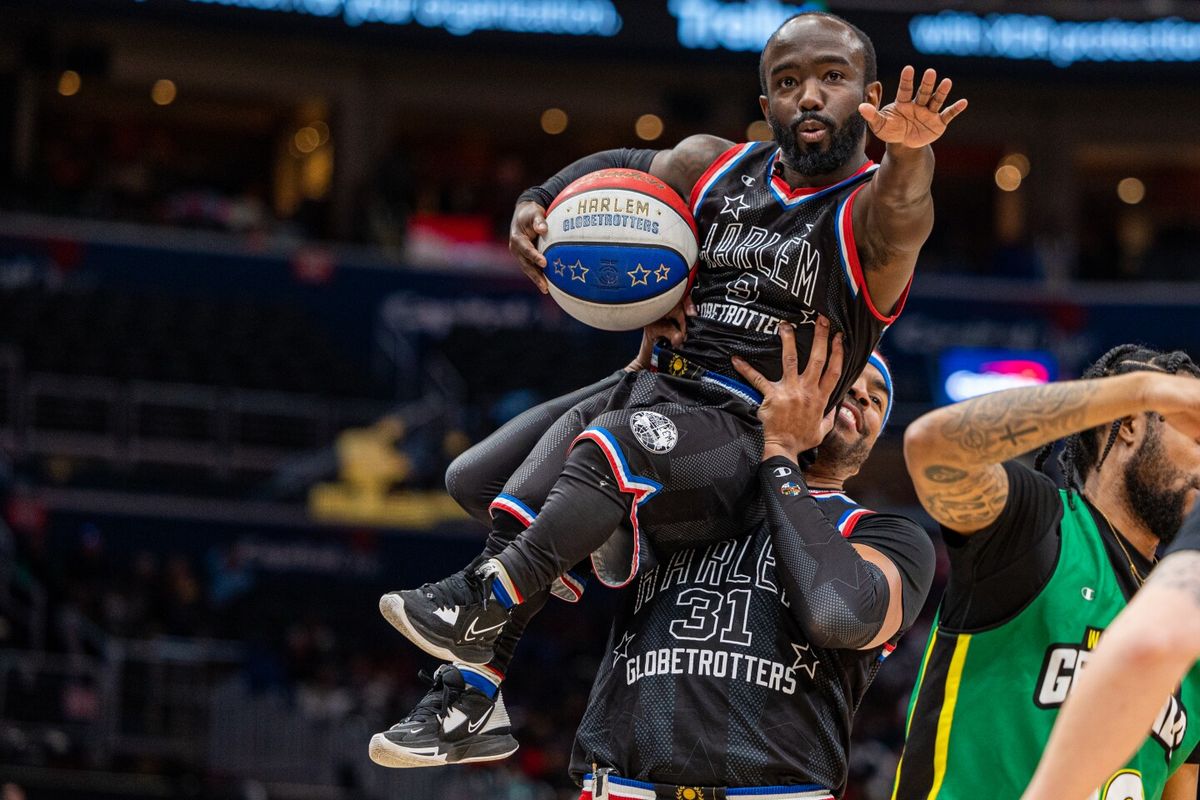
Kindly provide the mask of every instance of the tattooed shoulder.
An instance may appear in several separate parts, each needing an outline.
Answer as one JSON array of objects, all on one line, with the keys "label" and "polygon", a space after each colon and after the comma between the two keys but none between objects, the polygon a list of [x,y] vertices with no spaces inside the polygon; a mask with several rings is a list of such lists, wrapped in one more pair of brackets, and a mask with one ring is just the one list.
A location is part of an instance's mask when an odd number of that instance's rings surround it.
[{"label": "tattooed shoulder", "polygon": [[922,504],[936,520],[954,529],[966,532],[980,529],[997,519],[1003,510],[1008,498],[1007,474],[1001,468],[993,467],[975,472],[971,472],[941,465],[936,465],[925,470],[925,475],[934,486],[927,485],[922,488],[920,497]]}]

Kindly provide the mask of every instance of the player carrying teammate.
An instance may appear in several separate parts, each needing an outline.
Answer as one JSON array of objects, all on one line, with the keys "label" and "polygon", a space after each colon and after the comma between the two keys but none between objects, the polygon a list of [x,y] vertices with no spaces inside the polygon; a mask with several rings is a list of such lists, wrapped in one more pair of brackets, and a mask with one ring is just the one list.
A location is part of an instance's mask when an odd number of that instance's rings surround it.
[{"label": "player carrying teammate", "polygon": [[[766,398],[759,412],[767,442],[756,476],[767,511],[765,521],[743,537],[680,552],[640,576],[624,596],[576,738],[571,773],[584,782],[583,800],[608,792],[607,798],[706,798],[729,796],[793,800],[841,797],[846,785],[853,714],[882,662],[920,612],[932,580],[934,553],[926,532],[907,518],[869,511],[844,494],[843,485],[864,463],[887,417],[888,407],[860,403],[852,420],[840,415],[832,432],[821,443],[815,462],[802,473],[793,456],[808,443],[799,433],[814,429],[833,381],[816,390],[812,368],[772,384],[754,373],[746,373]],[[854,395],[891,398],[881,363],[873,360],[854,384]],[[787,326],[781,326],[785,360],[792,358],[794,345]]]},{"label": "player carrying teammate", "polygon": [[[700,316],[691,322],[685,348],[659,357],[660,374],[640,373],[622,380],[563,457],[564,441],[544,438],[503,493],[498,509],[529,526],[514,539],[510,522],[495,521],[493,539],[513,539],[479,569],[413,590],[390,593],[380,600],[382,613],[409,638],[434,656],[486,664],[515,607],[538,595],[589,553],[601,581],[622,586],[636,574],[643,532],[660,556],[745,533],[746,506],[758,488],[753,478],[761,449],[761,431],[755,413],[759,393],[739,380],[729,360],[738,355],[769,377],[779,377],[777,327],[785,319],[797,327],[805,362],[826,355],[809,351],[818,314],[828,317],[845,350],[846,372],[830,398],[835,405],[865,365],[877,339],[900,310],[920,248],[932,227],[932,143],[966,104],[963,99],[943,109],[951,85],[929,70],[915,87],[913,69],[904,68],[894,104],[878,109],[881,91],[869,38],[832,14],[807,13],[786,21],[765,46],[761,57],[762,107],[775,132],[777,148],[760,142],[737,145],[709,136],[692,137],[667,152],[623,151],[578,162],[534,193],[546,203],[572,179],[603,166],[644,167],[689,198],[701,233],[701,262],[693,296]],[[531,246],[545,203],[524,202],[514,216],[514,247],[530,269],[542,266]],[[888,145],[882,164],[875,166],[865,155],[866,126]],[[611,534],[626,519],[633,536]]]},{"label": "player carrying teammate", "polygon": [[[580,779],[597,763],[613,772],[610,797],[645,796],[643,783],[673,784],[669,798],[682,786],[775,786],[778,798],[839,796],[845,781],[851,717],[877,668],[922,607],[931,580],[934,554],[926,533],[908,519],[864,510],[841,492],[844,480],[857,473],[885,424],[891,405],[891,380],[883,361],[875,357],[850,390],[851,405],[838,413],[814,463],[802,477],[791,456],[816,426],[838,371],[836,348],[822,383],[819,362],[772,385],[750,372],[751,381],[766,397],[761,413],[766,441],[758,478],[768,510],[766,521],[745,537],[682,553],[648,573],[626,595],[578,737],[573,773]],[[436,675],[437,686],[405,721],[372,739],[372,759],[389,766],[416,766],[489,758],[516,749],[498,693],[473,667],[445,665]],[[795,352],[791,329],[781,328],[786,355]],[[824,328],[818,328],[815,345],[823,350]]]},{"label": "player carrying teammate", "polygon": [[[995,393],[936,410],[910,425],[905,435],[905,460],[923,506],[942,526],[952,568],[911,703],[906,746],[897,774],[895,799],[935,797],[945,800],[1019,797],[1032,776],[1060,707],[1102,633],[1149,574],[1157,546],[1173,536],[1195,494],[1200,457],[1197,415],[1200,370],[1183,352],[1163,353],[1127,344],[1107,353],[1078,380]],[[1193,671],[1175,697],[1162,692],[1160,721],[1127,766],[1109,798],[1160,797],[1170,777],[1173,789],[1196,797],[1195,768],[1180,770],[1200,741],[1200,726],[1189,724],[1186,710],[1200,706],[1200,673]],[[1068,485],[1061,491],[1046,477],[1009,459],[1043,445],[1039,466],[1056,439],[1066,436],[1060,463]]]}]

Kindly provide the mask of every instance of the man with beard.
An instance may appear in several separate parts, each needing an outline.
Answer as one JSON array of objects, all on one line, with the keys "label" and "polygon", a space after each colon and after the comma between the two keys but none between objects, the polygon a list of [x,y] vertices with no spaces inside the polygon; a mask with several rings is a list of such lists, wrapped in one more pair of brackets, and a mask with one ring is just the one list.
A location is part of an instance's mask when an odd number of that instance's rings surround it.
[{"label": "man with beard", "polygon": [[[537,283],[544,287],[543,262],[532,241],[545,230],[544,209],[571,180],[606,166],[645,168],[689,199],[700,233],[700,267],[692,295],[699,315],[688,323],[686,343],[677,350],[659,349],[654,370],[628,375],[573,413],[584,423],[568,437],[553,428],[519,467],[495,503],[488,560],[441,581],[381,597],[381,613],[407,637],[431,655],[481,666],[493,658],[496,641],[523,604],[535,602],[575,564],[589,557],[602,584],[624,586],[636,574],[645,538],[659,557],[743,534],[758,521],[747,513],[763,439],[755,411],[762,396],[742,381],[732,359],[742,359],[773,380],[782,374],[777,330],[784,321],[794,326],[801,356],[782,368],[796,373],[812,359],[822,367],[829,353],[811,343],[834,332],[847,362],[827,407],[835,409],[866,364],[876,342],[902,308],[919,250],[932,228],[932,144],[966,105],[965,99],[945,107],[951,84],[928,69],[916,87],[912,67],[903,69],[895,101],[881,109],[873,46],[865,34],[837,16],[814,12],[792,17],[773,34],[760,56],[761,108],[777,134],[776,146],[755,142],[738,145],[710,136],[692,136],[670,151],[615,151],[583,159],[524,195],[514,214],[510,247]],[[887,145],[881,165],[865,155],[866,127]]]},{"label": "man with beard", "polygon": [[[746,365],[743,374],[765,396],[760,412],[765,440],[757,475],[765,520],[742,537],[679,553],[643,574],[624,593],[577,737],[571,772],[584,786],[583,798],[721,797],[720,789],[737,789],[737,797],[816,800],[842,796],[846,780],[852,716],[882,662],[921,611],[933,576],[934,554],[927,533],[909,519],[866,509],[844,494],[844,482],[858,472],[886,424],[893,398],[888,365],[876,354],[848,392],[846,409],[819,422],[828,396],[838,381],[840,349],[835,346],[824,376],[816,363],[773,384]],[[445,665],[434,675],[434,688],[406,720],[372,739],[370,753],[376,763],[398,767],[478,760],[517,749],[497,690],[490,698],[474,667]],[[792,455],[816,442],[825,430],[815,462],[801,472]],[[785,358],[795,359],[795,341],[790,325],[779,328]],[[813,345],[825,347],[819,330]]]},{"label": "man with beard", "polygon": [[[1064,701],[1104,631],[1150,574],[1157,548],[1176,533],[1200,486],[1200,382],[1200,370],[1184,352],[1160,353],[1135,344],[1111,349],[1076,381],[998,392],[933,411],[913,423],[905,434],[905,457],[921,503],[941,525],[952,568],[910,705],[906,747],[897,773],[895,798],[1018,798],[1030,780]],[[1161,717],[1122,770],[1101,775],[1102,798],[1195,797],[1198,725],[1188,723],[1187,710],[1200,707],[1200,672],[1193,672],[1173,695],[1168,687],[1158,696]],[[1060,460],[1066,488],[1010,459],[1041,446],[1036,466],[1043,466],[1057,438],[1067,436]],[[1072,770],[1092,757],[1087,749]]]}]

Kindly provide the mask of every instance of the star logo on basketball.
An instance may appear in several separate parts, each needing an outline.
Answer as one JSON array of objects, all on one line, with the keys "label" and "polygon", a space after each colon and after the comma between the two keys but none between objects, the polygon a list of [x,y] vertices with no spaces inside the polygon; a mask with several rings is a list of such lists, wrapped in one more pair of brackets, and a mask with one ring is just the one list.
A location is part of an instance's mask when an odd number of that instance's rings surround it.
[{"label": "star logo on basketball", "polygon": [[559,276],[563,276],[566,265],[561,259],[556,259],[553,263],[555,274]]},{"label": "star logo on basketball", "polygon": [[580,260],[577,259],[575,263],[567,266],[569,267],[571,274],[571,280],[586,283],[586,275],[589,270],[589,268],[583,266]]},{"label": "star logo on basketball", "polygon": [[654,272],[656,282],[662,282],[668,280],[670,273],[670,268],[666,265],[660,263],[659,267]]},{"label": "star logo on basketball", "polygon": [[639,263],[635,269],[627,272],[632,281],[631,286],[637,286],[639,285],[648,286],[648,277],[652,274],[651,271],[646,269]]},{"label": "star logo on basketball", "polygon": [[678,440],[678,431],[674,423],[664,415],[650,411],[637,411],[630,418],[630,427],[641,446],[652,453],[663,454],[670,452],[676,445]]}]

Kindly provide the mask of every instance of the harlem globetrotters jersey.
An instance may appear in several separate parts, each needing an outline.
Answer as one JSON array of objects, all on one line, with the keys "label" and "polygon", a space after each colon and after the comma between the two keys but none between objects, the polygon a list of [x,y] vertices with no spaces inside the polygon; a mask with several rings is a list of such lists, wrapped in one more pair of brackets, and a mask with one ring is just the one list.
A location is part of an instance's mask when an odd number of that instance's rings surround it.
[{"label": "harlem globetrotters jersey", "polygon": [[[853,713],[886,654],[900,636],[883,646],[863,651],[822,649],[809,642],[792,612],[776,571],[776,559],[768,523],[757,526],[749,535],[678,553],[641,574],[625,592],[576,737],[570,773],[579,780],[596,766],[613,768],[621,777],[661,784],[720,787],[823,785],[839,797],[847,777],[847,757]],[[925,533],[908,520],[863,509],[843,493],[811,491],[828,520],[844,534],[889,554],[903,548],[903,538]]]},{"label": "harlem globetrotters jersey", "polygon": [[830,402],[837,402],[865,366],[870,353],[903,306],[903,295],[893,309],[877,309],[868,294],[854,239],[851,212],[856,195],[871,180],[878,165],[870,161],[851,177],[827,187],[791,189],[778,172],[779,150],[770,142],[753,142],[735,146],[716,159],[695,185],[689,203],[700,233],[699,264],[692,295],[700,316],[691,320],[682,354],[704,367],[738,379],[730,364],[730,356],[739,355],[773,381],[780,376],[780,347],[776,329],[781,319],[796,324],[800,369],[804,368],[817,314],[828,316],[834,331],[844,331],[845,364],[842,379]]}]

